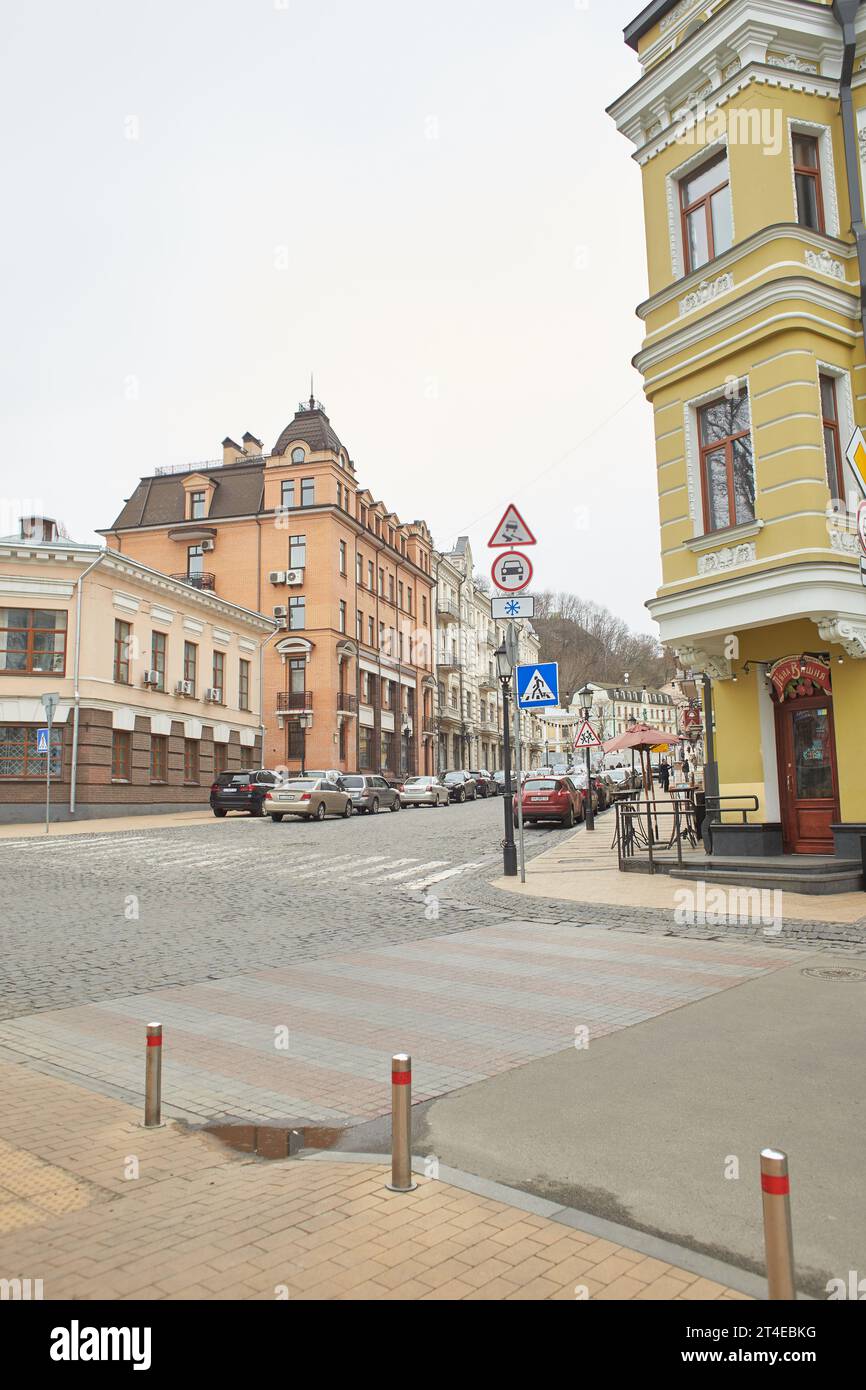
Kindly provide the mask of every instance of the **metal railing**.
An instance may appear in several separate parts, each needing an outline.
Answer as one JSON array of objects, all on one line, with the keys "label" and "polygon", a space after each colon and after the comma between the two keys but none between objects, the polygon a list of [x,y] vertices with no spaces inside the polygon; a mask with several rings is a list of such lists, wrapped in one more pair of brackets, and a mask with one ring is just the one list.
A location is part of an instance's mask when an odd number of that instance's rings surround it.
[{"label": "metal railing", "polygon": [[[696,850],[702,834],[709,853],[712,845],[706,844],[712,833],[712,822],[708,803],[713,802],[713,814],[730,810],[742,815],[744,825],[748,811],[759,810],[759,799],[752,795],[709,796],[705,798],[706,808],[697,805],[693,789],[674,791],[670,806],[660,805],[651,800],[642,800],[634,791],[616,793],[614,799],[616,818],[615,840],[619,869],[625,870],[629,863],[645,853],[650,874],[655,874],[661,853],[674,849],[678,868],[683,866],[683,842]],[[726,806],[722,803],[746,801],[754,804],[747,806]],[[670,826],[670,833],[665,839],[664,828]],[[704,826],[710,834],[704,835]]]},{"label": "metal railing", "polygon": [[313,704],[313,693],[309,691],[283,691],[277,692],[276,703],[276,713],[304,712],[312,710]]},{"label": "metal railing", "polygon": [[358,696],[354,693],[340,691],[338,694],[337,707],[338,711],[346,713],[357,713],[358,707]]},{"label": "metal railing", "polygon": [[195,589],[213,591],[215,588],[215,574],[208,572],[203,572],[194,574],[184,573],[170,575],[172,579],[186,584]]}]

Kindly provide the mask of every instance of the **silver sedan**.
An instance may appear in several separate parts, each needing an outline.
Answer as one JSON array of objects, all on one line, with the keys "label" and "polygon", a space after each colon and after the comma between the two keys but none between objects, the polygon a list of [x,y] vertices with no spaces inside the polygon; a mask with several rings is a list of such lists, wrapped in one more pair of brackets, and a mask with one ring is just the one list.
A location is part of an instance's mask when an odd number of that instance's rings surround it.
[{"label": "silver sedan", "polygon": [[448,790],[435,776],[414,776],[407,779],[400,791],[400,799],[403,807],[418,806],[447,806],[451,803]]}]

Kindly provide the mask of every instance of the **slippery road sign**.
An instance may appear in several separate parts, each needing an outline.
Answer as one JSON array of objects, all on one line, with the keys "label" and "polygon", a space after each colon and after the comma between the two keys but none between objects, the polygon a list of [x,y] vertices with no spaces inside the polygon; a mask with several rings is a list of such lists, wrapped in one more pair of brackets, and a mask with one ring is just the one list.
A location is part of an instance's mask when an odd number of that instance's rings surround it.
[{"label": "slippery road sign", "polygon": [[508,547],[518,545],[527,546],[537,544],[536,539],[515,506],[510,504],[488,543],[488,547]]}]

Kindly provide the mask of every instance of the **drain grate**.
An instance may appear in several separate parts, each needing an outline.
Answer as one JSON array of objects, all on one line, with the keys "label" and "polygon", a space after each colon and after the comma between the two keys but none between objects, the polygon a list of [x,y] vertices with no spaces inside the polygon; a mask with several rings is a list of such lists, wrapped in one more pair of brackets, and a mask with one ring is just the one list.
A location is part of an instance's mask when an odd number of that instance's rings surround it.
[{"label": "drain grate", "polygon": [[839,982],[861,982],[866,980],[866,971],[852,968],[812,967],[802,969],[801,973],[804,975]]}]

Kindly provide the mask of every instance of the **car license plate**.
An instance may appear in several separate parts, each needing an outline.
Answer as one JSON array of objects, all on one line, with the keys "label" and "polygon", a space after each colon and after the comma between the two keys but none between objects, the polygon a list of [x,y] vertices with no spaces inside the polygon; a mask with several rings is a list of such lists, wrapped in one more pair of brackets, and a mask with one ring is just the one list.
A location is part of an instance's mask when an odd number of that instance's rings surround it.
[{"label": "car license plate", "polygon": [[549,799],[545,796],[539,795],[535,795],[528,798],[533,802],[545,802]]}]

